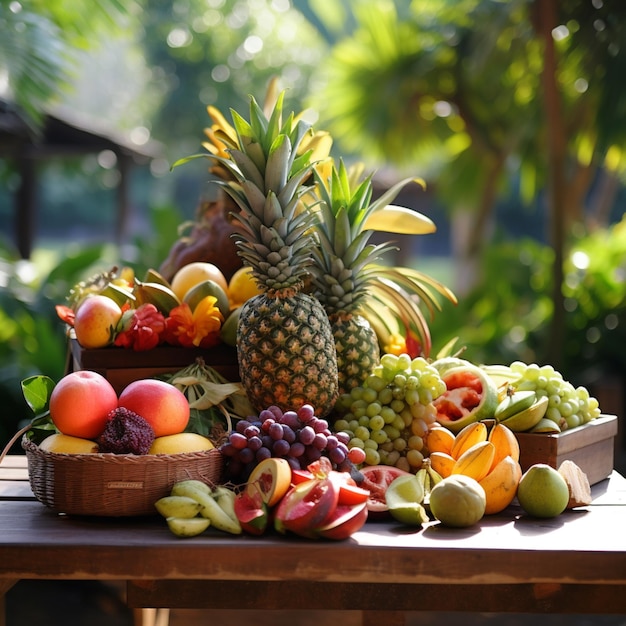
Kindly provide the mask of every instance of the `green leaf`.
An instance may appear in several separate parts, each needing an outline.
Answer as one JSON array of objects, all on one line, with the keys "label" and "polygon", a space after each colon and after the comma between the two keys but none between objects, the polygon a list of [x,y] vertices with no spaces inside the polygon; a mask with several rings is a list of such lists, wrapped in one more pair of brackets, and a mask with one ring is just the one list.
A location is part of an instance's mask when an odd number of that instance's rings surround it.
[{"label": "green leaf", "polygon": [[24,398],[36,417],[40,417],[49,412],[49,401],[50,395],[55,385],[54,381],[50,377],[46,376],[37,375],[24,379],[21,383],[22,390]]}]

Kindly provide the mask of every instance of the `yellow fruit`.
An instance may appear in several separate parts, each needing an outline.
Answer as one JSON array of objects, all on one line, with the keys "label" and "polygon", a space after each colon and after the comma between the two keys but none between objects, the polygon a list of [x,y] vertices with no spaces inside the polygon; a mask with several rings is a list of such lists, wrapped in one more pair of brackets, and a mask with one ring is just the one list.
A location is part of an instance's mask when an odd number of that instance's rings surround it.
[{"label": "yellow fruit", "polygon": [[487,440],[487,426],[482,422],[477,422],[475,423],[471,423],[466,426],[456,435],[455,440],[450,453],[453,458],[457,459],[467,450],[476,444]]},{"label": "yellow fruit", "polygon": [[92,440],[71,436],[60,433],[56,433],[43,440],[39,446],[41,450],[55,453],[78,454],[92,454],[98,452],[98,444]]},{"label": "yellow fruit", "polygon": [[479,481],[485,492],[486,498],[485,514],[489,515],[497,513],[505,509],[513,500],[517,492],[517,488],[522,475],[521,465],[510,456],[505,456],[490,472],[486,477]]},{"label": "yellow fruit", "polygon": [[272,457],[263,460],[253,469],[248,480],[247,490],[252,493],[258,489],[264,502],[270,507],[275,505],[287,492],[291,485],[291,468],[286,459]]},{"label": "yellow fruit", "polygon": [[429,457],[432,469],[444,478],[452,474],[452,470],[456,462],[452,456],[443,452],[432,452]]},{"label": "yellow fruit", "polygon": [[462,474],[470,477],[478,481],[482,480],[489,472],[495,452],[495,447],[490,441],[485,441],[475,444],[463,453],[456,461],[451,474]]},{"label": "yellow fruit", "polygon": [[430,428],[426,436],[425,444],[429,452],[443,452],[450,455],[455,439],[455,435],[451,431],[444,427],[439,426],[435,426]]},{"label": "yellow fruit", "polygon": [[228,290],[228,284],[221,270],[215,264],[204,262],[193,262],[181,267],[175,274],[170,283],[171,289],[182,302],[187,292],[193,287],[207,280],[212,280],[218,284],[227,294]]},{"label": "yellow fruit", "polygon": [[122,311],[118,303],[106,296],[95,294],[87,297],[81,302],[76,311],[74,321],[74,330],[77,341],[83,347],[87,349],[94,349],[107,346],[112,343],[116,328],[122,317]]},{"label": "yellow fruit", "polygon": [[149,450],[149,454],[174,454],[198,452],[210,450],[216,446],[207,438],[196,433],[182,433],[167,435],[155,438]]},{"label": "yellow fruit", "polygon": [[252,269],[248,266],[244,266],[236,271],[231,278],[228,285],[228,294],[233,308],[241,305],[251,298],[261,293],[257,283],[252,274]]},{"label": "yellow fruit", "polygon": [[454,475],[445,478],[434,486],[430,495],[430,510],[433,516],[446,526],[457,527],[468,527],[478,522],[483,516],[485,511],[486,499],[484,490],[476,480],[464,475]]},{"label": "yellow fruit", "polygon": [[488,440],[494,444],[495,448],[495,453],[492,465],[492,469],[503,459],[507,456],[511,456],[514,461],[519,461],[520,453],[519,443],[514,433],[508,427],[501,423],[496,423],[489,433]]}]

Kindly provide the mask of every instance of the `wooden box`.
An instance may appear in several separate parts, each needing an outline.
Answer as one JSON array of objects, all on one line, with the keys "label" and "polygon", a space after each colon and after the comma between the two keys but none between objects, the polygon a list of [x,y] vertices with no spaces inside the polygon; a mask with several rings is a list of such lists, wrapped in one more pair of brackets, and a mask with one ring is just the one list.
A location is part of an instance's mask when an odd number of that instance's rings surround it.
[{"label": "wooden box", "polygon": [[162,346],[146,351],[138,351],[117,347],[94,349],[85,349],[76,340],[71,338],[68,371],[87,370],[95,371],[106,377],[118,393],[130,383],[136,380],[176,372],[193,363],[197,357],[202,357],[207,365],[212,367],[231,382],[240,381],[236,350],[224,344],[208,349],[195,349],[170,346]]},{"label": "wooden box", "polygon": [[570,460],[577,464],[585,473],[592,485],[601,481],[608,477],[614,469],[614,441],[618,428],[617,415],[601,415],[600,417],[582,426],[556,434],[545,434],[515,433],[520,444],[520,463],[524,472],[533,464],[544,463],[556,468],[565,460]]}]

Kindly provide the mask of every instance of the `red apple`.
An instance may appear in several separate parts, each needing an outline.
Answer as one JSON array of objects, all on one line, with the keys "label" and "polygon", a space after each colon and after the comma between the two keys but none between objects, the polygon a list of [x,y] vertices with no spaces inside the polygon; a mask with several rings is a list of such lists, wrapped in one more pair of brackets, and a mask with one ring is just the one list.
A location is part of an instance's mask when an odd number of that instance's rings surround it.
[{"label": "red apple", "polygon": [[346,539],[359,530],[360,530],[367,520],[368,516],[367,500],[360,503],[346,506],[342,505],[338,505],[330,519],[321,527],[317,529],[317,534],[325,539],[338,540],[342,540]]},{"label": "red apple", "polygon": [[260,491],[250,489],[239,493],[235,499],[234,506],[235,513],[240,524],[243,530],[248,533],[254,535],[262,535],[266,530],[268,523],[268,507],[264,501]]},{"label": "red apple", "polygon": [[304,537],[316,538],[316,529],[324,525],[333,513],[337,506],[339,494],[339,488],[337,483],[327,478],[319,479],[315,478],[301,483],[292,487],[282,499],[277,507],[274,522],[275,529],[279,532],[284,534],[289,531]]}]

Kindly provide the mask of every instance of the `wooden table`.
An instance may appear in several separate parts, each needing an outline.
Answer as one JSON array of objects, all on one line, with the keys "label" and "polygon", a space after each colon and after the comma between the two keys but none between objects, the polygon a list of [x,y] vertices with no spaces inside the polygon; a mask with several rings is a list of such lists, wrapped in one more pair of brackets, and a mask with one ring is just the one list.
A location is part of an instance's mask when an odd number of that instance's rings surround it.
[{"label": "wooden table", "polygon": [[0,594],[4,594],[20,579],[126,580],[128,606],[135,608],[298,609],[361,610],[363,625],[401,625],[408,611],[524,612],[535,613],[626,613],[626,480],[616,472],[593,488],[594,504],[548,520],[531,519],[514,505],[501,514],[484,518],[477,526],[467,529],[448,529],[433,521],[423,529],[410,529],[391,522],[368,521],[363,529],[345,542],[325,542],[270,535],[265,537],[231,536],[211,530],[193,539],[179,539],[171,534],[162,518],[136,519],[91,519],[58,515],[35,500],[28,485],[25,457],[6,457],[0,468]]}]

